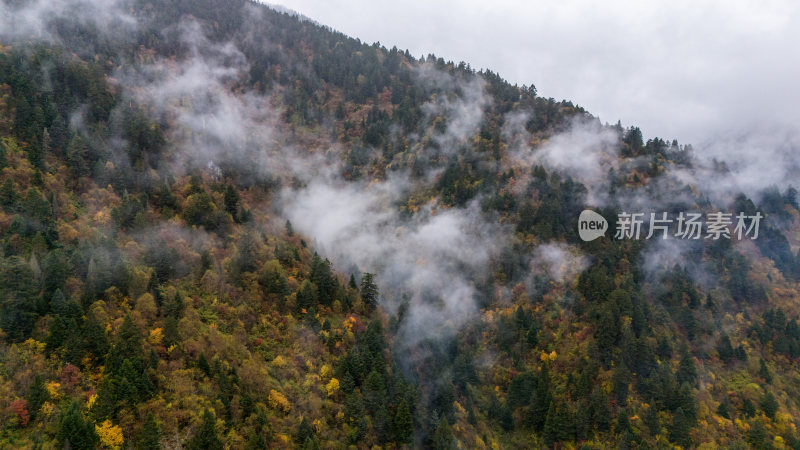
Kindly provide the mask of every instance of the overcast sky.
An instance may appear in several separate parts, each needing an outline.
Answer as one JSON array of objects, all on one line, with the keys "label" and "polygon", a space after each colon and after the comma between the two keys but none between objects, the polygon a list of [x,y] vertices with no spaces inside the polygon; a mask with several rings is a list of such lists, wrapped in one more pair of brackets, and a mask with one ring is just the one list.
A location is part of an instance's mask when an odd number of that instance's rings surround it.
[{"label": "overcast sky", "polygon": [[489,68],[515,84],[534,84],[541,96],[572,100],[606,122],[640,126],[646,137],[657,136],[697,144],[725,135],[748,133],[752,130],[800,129],[800,1],[599,1],[455,1],[407,0],[402,2],[378,0],[281,0],[281,4],[326,25],[369,43],[379,41],[385,46],[410,50],[416,57],[432,53],[449,60],[468,62],[474,68]]}]

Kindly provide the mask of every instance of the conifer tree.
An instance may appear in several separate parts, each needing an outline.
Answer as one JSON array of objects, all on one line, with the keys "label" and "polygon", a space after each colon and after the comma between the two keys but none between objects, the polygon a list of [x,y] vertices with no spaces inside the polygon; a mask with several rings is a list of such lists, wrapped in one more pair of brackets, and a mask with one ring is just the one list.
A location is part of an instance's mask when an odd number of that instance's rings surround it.
[{"label": "conifer tree", "polygon": [[97,448],[99,441],[94,425],[82,415],[80,405],[73,401],[69,403],[61,417],[56,435],[56,441],[59,448],[66,448],[78,450],[87,450]]},{"label": "conifer tree", "polygon": [[141,431],[139,434],[136,446],[136,450],[157,450],[161,448],[159,443],[160,437],[160,429],[152,413],[148,413]]},{"label": "conifer tree", "polygon": [[379,295],[378,288],[374,280],[374,274],[368,273],[363,273],[360,288],[361,295],[365,305],[371,309],[377,306]]},{"label": "conifer tree", "polygon": [[222,450],[224,447],[216,432],[214,415],[209,410],[205,410],[202,418],[202,422],[190,440],[186,444],[186,448],[190,450]]},{"label": "conifer tree", "polygon": [[446,418],[447,417],[442,417],[434,433],[433,442],[433,448],[436,450],[448,450],[455,449],[455,444],[454,439],[450,425]]}]

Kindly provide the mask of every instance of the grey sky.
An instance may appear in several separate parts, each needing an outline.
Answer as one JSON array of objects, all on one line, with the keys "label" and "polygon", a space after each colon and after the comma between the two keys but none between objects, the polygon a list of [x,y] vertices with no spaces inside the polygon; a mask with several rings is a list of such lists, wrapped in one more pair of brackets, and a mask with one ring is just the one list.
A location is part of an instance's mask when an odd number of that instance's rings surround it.
[{"label": "grey sky", "polygon": [[378,0],[282,0],[281,4],[319,22],[367,42],[379,41],[385,46],[410,50],[417,58],[430,52],[449,60],[469,62],[473,68],[489,68],[515,84],[535,84],[541,96],[571,99],[608,123],[621,120],[624,125],[639,125],[646,137],[657,136],[697,144],[724,136],[800,129],[800,2],[784,1],[602,1],[452,1],[408,0],[403,2]]}]

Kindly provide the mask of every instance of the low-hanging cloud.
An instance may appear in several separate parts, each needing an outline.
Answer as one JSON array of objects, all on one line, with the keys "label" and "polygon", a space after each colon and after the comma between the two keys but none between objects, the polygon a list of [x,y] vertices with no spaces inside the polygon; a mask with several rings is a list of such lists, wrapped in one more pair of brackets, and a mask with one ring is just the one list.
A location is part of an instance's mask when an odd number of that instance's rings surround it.
[{"label": "low-hanging cloud", "polygon": [[409,218],[401,218],[393,204],[400,198],[407,183],[402,178],[366,185],[316,182],[299,191],[286,190],[283,196],[284,212],[298,230],[314,237],[316,246],[332,259],[339,267],[356,266],[364,272],[375,272],[384,294],[384,306],[395,312],[402,302],[408,300],[410,308],[400,334],[409,345],[455,331],[476,312],[476,283],[486,276],[488,264],[501,230],[498,226],[485,222],[476,203],[461,209],[437,209],[431,204]]},{"label": "low-hanging cloud", "polygon": [[444,118],[446,125],[444,132],[434,137],[444,154],[451,156],[466,144],[468,139],[476,134],[484,117],[484,109],[491,104],[491,98],[486,91],[486,82],[481,76],[474,76],[467,80],[461,80],[452,75],[435,68],[429,63],[425,63],[417,71],[417,80],[423,84],[427,89],[433,88],[438,91],[431,100],[422,105],[422,110],[428,120],[438,117]]},{"label": "low-hanging cloud", "polygon": [[74,23],[93,26],[101,33],[114,36],[118,39],[124,35],[133,32],[138,26],[138,21],[125,8],[122,0],[35,0],[22,2],[0,2],[0,37],[30,39],[51,42],[60,42],[61,40],[56,31],[60,22],[65,20]]},{"label": "low-hanging cloud", "polygon": [[554,135],[535,147],[531,146],[531,138],[524,126],[530,113],[515,112],[507,115],[503,133],[504,137],[509,143],[509,164],[528,168],[539,164],[546,169],[567,175],[582,183],[587,188],[589,195],[587,199],[589,204],[601,205],[605,203],[609,187],[608,173],[610,169],[617,169],[619,165],[619,154],[618,150],[619,134],[615,129],[602,125],[596,120],[574,119],[566,131]]},{"label": "low-hanging cloud", "polygon": [[548,242],[537,247],[533,253],[533,261],[532,266],[535,271],[544,271],[549,275],[550,279],[557,283],[566,283],[572,281],[584,270],[589,266],[589,260],[578,249],[567,244],[559,242]]}]

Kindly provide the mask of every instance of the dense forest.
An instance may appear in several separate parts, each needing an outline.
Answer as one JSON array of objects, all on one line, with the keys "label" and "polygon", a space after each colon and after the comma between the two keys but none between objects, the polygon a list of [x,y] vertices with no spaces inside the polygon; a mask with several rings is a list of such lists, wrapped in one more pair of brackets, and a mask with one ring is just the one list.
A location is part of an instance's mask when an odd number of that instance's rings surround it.
[{"label": "dense forest", "polygon": [[[351,38],[307,19],[248,1],[167,0],[2,0],[0,24],[0,448],[434,448],[800,448],[800,284],[800,207],[791,180],[774,180],[756,190],[724,191],[713,183],[736,174],[727,161],[707,161],[689,145],[659,138],[645,139],[638,128],[604,123],[574,103],[541,97],[533,85],[513,86],[496,73]],[[613,234],[587,243],[578,237],[577,218],[588,207],[614,222],[621,212],[739,212],[764,215],[758,239],[616,239]]]}]

